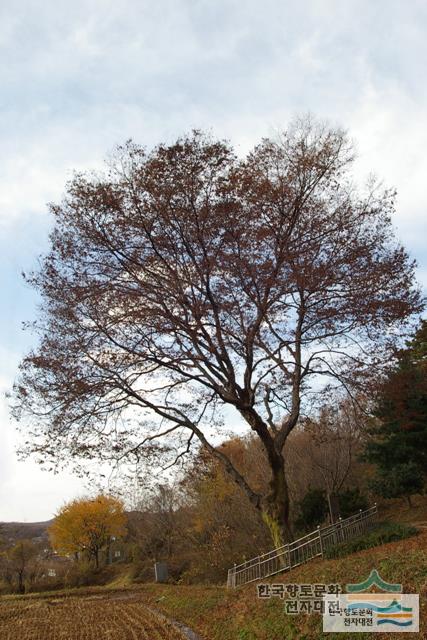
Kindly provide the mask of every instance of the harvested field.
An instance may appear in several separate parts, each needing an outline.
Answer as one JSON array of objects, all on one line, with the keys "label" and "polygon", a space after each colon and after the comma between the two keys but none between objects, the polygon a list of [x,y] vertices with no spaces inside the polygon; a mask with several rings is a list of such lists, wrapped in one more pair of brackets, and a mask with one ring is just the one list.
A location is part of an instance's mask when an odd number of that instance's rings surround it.
[{"label": "harvested field", "polygon": [[187,640],[185,636],[172,624],[143,605],[137,597],[115,597],[107,595],[103,596],[75,597],[37,599],[13,599],[0,602],[0,639],[5,640],[57,640]]}]

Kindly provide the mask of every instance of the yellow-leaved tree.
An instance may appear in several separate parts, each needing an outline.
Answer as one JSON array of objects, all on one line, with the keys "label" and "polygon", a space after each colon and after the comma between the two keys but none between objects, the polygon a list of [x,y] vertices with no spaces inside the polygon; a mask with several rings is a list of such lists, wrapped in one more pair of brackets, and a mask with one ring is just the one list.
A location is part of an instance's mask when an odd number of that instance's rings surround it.
[{"label": "yellow-leaved tree", "polygon": [[126,532],[126,516],[123,504],[120,500],[114,497],[102,494],[94,498],[84,499],[76,499],[64,505],[59,511],[53,523],[49,529],[49,536],[53,549],[61,554],[68,555],[86,552],[95,562],[97,568],[99,565],[99,552],[110,543],[111,539],[123,537]]}]

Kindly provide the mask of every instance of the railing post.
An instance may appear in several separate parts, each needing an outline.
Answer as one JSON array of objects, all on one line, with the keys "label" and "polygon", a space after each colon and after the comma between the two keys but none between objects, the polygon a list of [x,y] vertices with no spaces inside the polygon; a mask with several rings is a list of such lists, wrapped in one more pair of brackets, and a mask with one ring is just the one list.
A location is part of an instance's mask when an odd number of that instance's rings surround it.
[{"label": "railing post", "polygon": [[[377,502],[373,506],[343,520],[340,516],[338,521],[329,526],[323,531],[319,524],[316,536],[316,530],[294,542],[288,543],[282,547],[266,554],[259,556],[229,569],[227,577],[227,587],[235,588],[248,582],[272,575],[278,571],[289,569],[296,565],[313,558],[315,553],[320,548],[320,555],[324,557],[325,552],[328,548],[353,537],[357,534],[358,530],[362,533],[374,523],[378,513]],[[239,580],[237,580],[237,566],[239,567]],[[278,553],[281,549],[282,553]]]},{"label": "railing post", "polygon": [[321,529],[320,525],[319,524],[317,528],[318,530],[319,542],[321,555],[323,558],[324,553],[323,552],[323,545]]},{"label": "railing post", "polygon": [[232,571],[232,587],[235,588],[236,588],[236,564],[235,562]]}]

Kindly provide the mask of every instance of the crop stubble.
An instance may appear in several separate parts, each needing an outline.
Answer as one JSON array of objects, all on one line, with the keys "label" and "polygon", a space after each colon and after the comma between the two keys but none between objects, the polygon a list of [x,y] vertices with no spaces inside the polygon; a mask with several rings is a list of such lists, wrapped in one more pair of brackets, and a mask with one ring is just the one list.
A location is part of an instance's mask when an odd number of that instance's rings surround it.
[{"label": "crop stubble", "polygon": [[117,600],[108,597],[98,598],[67,597],[62,599],[40,600],[6,601],[0,602],[0,640],[64,640],[186,640],[176,627],[146,608],[143,604],[135,600]]}]

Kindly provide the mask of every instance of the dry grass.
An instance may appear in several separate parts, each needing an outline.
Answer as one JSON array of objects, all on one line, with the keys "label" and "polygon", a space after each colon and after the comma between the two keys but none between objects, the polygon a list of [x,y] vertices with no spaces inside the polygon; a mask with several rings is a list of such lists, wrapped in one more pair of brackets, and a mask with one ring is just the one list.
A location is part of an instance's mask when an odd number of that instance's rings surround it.
[{"label": "dry grass", "polygon": [[[373,638],[371,633],[326,634],[322,633],[322,621],[320,615],[305,615],[291,616],[285,614],[283,602],[278,597],[263,601],[257,598],[255,583],[236,590],[227,590],[223,587],[144,585],[140,587],[141,595],[149,604],[175,619],[183,621],[205,638],[212,640],[330,640],[352,637],[359,640]],[[427,530],[422,530],[420,534],[407,539],[364,550],[343,558],[327,560],[318,559],[269,580],[275,583],[338,583],[344,586],[348,583],[355,583],[366,579],[372,569],[376,568],[384,579],[393,583],[402,583],[404,593],[418,593],[420,597],[420,633],[405,633],[405,639],[427,640]],[[394,633],[376,633],[374,638],[381,640],[396,638]]]},{"label": "dry grass", "polygon": [[3,600],[0,604],[0,640],[64,640],[184,640],[184,636],[171,624],[142,605],[137,594],[110,595],[104,594],[86,597],[77,597]]},{"label": "dry grass", "polygon": [[[207,640],[314,640],[341,640],[342,634],[323,634],[320,615],[290,616],[285,614],[283,603],[279,598],[261,601],[257,598],[255,584],[236,590],[228,590],[221,586],[146,585],[128,585],[125,579],[108,587],[96,587],[45,594],[32,594],[23,597],[7,596],[0,598],[0,640],[132,640],[184,640],[179,631],[152,612],[151,608],[159,610],[170,618],[178,620],[192,628]],[[367,577],[374,567],[386,581],[403,583],[404,593],[420,593],[420,634],[406,634],[405,638],[427,639],[427,529],[421,528],[420,535],[364,550],[339,559],[319,559],[296,568],[292,572],[274,577],[272,582],[313,583],[340,583],[359,582]],[[408,514],[406,521],[425,520],[425,504],[420,499],[415,518]],[[359,640],[372,638],[371,634],[345,634]],[[395,634],[375,634],[377,639],[394,638]]]}]

